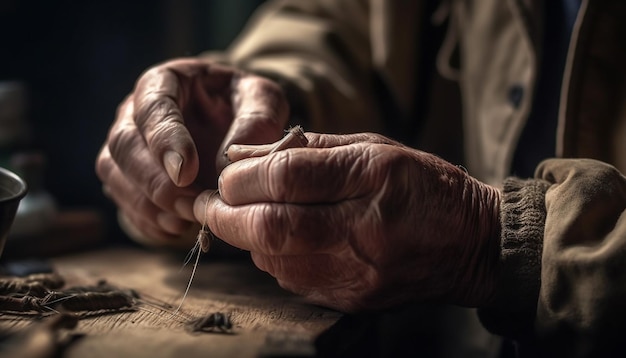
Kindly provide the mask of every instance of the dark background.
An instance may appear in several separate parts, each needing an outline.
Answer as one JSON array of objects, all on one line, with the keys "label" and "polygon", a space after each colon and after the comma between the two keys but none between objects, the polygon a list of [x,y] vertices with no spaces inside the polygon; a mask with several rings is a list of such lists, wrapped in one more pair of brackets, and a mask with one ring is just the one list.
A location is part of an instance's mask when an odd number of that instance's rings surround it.
[{"label": "dark background", "polygon": [[28,149],[40,150],[45,156],[44,186],[54,197],[60,208],[97,207],[112,216],[113,206],[102,194],[101,184],[94,172],[95,159],[114,117],[117,105],[132,88],[135,80],[148,66],[173,57],[194,55],[202,51],[225,48],[240,30],[251,13],[263,0],[150,0],[130,1],[124,0],[90,1],[8,0],[0,0],[0,81],[15,80],[23,82],[28,87],[28,107],[27,118],[32,128]]}]

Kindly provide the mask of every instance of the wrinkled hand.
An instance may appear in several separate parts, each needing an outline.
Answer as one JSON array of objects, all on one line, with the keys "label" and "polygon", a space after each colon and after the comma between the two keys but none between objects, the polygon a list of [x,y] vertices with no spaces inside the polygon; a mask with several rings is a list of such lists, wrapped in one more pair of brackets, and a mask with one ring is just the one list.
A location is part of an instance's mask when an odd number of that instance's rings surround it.
[{"label": "wrinkled hand", "polygon": [[308,148],[295,148],[268,154],[268,146],[231,146],[227,153],[234,163],[225,168],[219,178],[219,195],[207,190],[196,201],[195,214],[198,219],[205,220],[214,234],[234,246],[250,251],[255,265],[275,277],[281,286],[321,304],[346,311],[383,308],[403,303],[435,300],[470,306],[482,305],[492,295],[499,249],[499,191],[474,179],[455,166],[433,155],[406,147],[375,134],[337,136],[306,133],[310,141]]},{"label": "wrinkled hand", "polygon": [[279,86],[269,80],[196,59],[179,59],[151,68],[138,79],[134,90],[119,107],[116,119],[100,152],[96,165],[97,174],[103,182],[105,191],[118,205],[121,216],[132,229],[134,238],[152,244],[170,244],[194,222],[193,201],[202,190],[216,187],[217,173],[229,162],[223,151],[232,143],[260,144],[273,142],[281,137],[288,118],[288,105]]}]

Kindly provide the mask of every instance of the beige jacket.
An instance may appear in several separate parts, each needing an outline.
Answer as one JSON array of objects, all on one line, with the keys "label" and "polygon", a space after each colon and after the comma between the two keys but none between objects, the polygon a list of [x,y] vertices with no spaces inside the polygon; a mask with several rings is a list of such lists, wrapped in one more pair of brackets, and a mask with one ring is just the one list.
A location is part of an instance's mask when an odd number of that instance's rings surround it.
[{"label": "beige jacket", "polygon": [[[433,101],[456,103],[454,94],[436,90],[420,92],[420,50],[423,40],[418,31],[425,18],[423,1],[401,0],[287,0],[270,2],[261,9],[221,60],[272,77],[285,86],[295,115],[306,120],[308,130],[335,132],[377,131],[389,134],[390,122],[397,128],[410,128],[413,121],[435,121],[439,126],[422,125],[414,128],[454,128],[462,124],[462,138],[454,138],[454,131],[448,131],[446,143],[463,143],[464,163],[474,177],[503,188],[502,286],[492,306],[480,312],[485,326],[498,333],[508,335],[542,351],[575,352],[582,355],[611,347],[615,332],[626,329],[626,178],[610,164],[626,173],[626,2],[619,0],[583,0],[572,38],[566,66],[556,141],[558,158],[591,158],[599,160],[553,160],[542,163],[534,180],[507,179],[517,141],[531,109],[538,67],[537,53],[541,39],[541,8],[538,0],[445,0],[434,16],[435,21],[447,20],[447,32],[436,61],[441,74],[459,82],[462,115],[420,119],[415,109],[417,93],[430,93]],[[514,106],[507,96],[513,84],[525,88],[520,101]]]}]

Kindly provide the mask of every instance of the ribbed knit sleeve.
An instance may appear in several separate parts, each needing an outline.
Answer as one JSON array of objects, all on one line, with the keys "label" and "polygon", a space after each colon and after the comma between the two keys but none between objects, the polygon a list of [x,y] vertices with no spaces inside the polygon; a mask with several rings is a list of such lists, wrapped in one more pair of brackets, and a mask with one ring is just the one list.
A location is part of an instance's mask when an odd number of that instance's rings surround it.
[{"label": "ribbed knit sleeve", "polygon": [[479,316],[484,326],[492,332],[509,337],[518,337],[532,329],[535,315],[540,284],[542,245],[546,214],[545,201],[545,194],[550,184],[543,180],[523,180],[515,178],[507,178],[504,183],[503,196],[501,206],[501,225],[502,229],[501,240],[500,274],[495,295],[489,306],[478,310]]}]

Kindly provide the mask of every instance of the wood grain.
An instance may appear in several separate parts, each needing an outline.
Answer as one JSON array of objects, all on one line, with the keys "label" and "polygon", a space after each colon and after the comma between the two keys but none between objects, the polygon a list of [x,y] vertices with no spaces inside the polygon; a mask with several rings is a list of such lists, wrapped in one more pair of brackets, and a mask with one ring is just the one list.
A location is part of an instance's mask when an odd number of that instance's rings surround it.
[{"label": "wood grain", "polygon": [[[80,285],[93,285],[102,279],[121,288],[133,288],[143,297],[137,310],[111,314],[82,316],[76,328],[69,333],[83,336],[70,345],[64,352],[64,357],[115,357],[119,356],[138,357],[207,357],[310,356],[314,354],[313,339],[339,319],[340,313],[309,304],[303,300],[282,290],[270,276],[258,270],[247,260],[201,260],[188,296],[178,314],[172,314],[180,302],[192,269],[190,265],[181,270],[183,260],[180,256],[134,248],[114,248],[52,259],[54,267],[67,280],[67,286]],[[193,318],[206,315],[217,311],[230,314],[233,325],[232,334],[216,333],[188,333],[184,327],[185,323]],[[0,329],[13,330],[23,328],[33,323],[30,317],[11,317],[3,314],[0,318]]]}]

